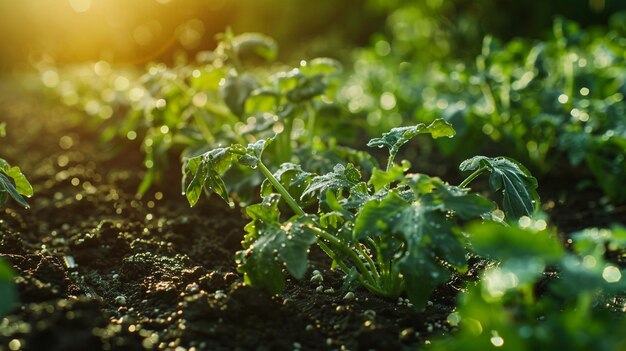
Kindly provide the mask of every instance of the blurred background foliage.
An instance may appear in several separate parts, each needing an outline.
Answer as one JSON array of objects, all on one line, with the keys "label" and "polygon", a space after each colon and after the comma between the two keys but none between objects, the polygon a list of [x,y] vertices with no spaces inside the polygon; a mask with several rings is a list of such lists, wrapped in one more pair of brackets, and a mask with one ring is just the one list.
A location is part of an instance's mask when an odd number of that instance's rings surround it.
[{"label": "blurred background foliage", "polygon": [[266,34],[276,39],[284,57],[298,57],[304,51],[314,56],[340,56],[352,47],[366,45],[380,36],[394,38],[394,53],[409,59],[419,55],[425,58],[470,57],[478,53],[483,36],[488,33],[503,39],[519,36],[542,37],[557,14],[578,22],[583,26],[606,23],[615,11],[626,9],[626,2],[618,0],[560,0],[532,2],[483,0],[424,0],[420,1],[386,0],[305,1],[301,0],[133,0],[0,0],[0,67],[5,70],[17,66],[25,66],[43,56],[53,58],[57,64],[101,60],[124,64],[144,64],[150,61],[170,62],[178,52],[192,53],[216,47],[215,34],[222,32],[230,25],[236,33],[255,31]]}]

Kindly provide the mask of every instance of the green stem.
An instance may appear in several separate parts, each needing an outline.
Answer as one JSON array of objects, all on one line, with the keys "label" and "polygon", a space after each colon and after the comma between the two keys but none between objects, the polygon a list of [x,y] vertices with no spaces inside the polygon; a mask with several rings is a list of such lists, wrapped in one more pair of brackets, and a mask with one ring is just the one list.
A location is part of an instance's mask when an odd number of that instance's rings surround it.
[{"label": "green stem", "polygon": [[386,172],[390,172],[389,171],[393,166],[393,162],[395,157],[395,153],[391,152],[390,151],[390,155],[387,162],[386,168]]},{"label": "green stem", "polygon": [[324,252],[332,259],[333,259],[344,273],[347,274],[350,272],[350,268],[346,265],[328,245],[322,241],[318,241],[317,243]]},{"label": "green stem", "polygon": [[362,260],[356,253],[345,245],[337,238],[331,234],[317,227],[309,226],[313,231],[316,235],[319,238],[327,241],[338,249],[354,261],[354,263],[363,276],[365,280],[369,282],[373,285],[378,285],[376,280],[374,279]]},{"label": "green stem", "polygon": [[375,279],[378,280],[380,279],[380,276],[374,262],[367,252],[366,252],[360,244],[357,244],[357,248],[360,254],[364,257],[371,268],[371,272],[373,273]]},{"label": "green stem", "polygon": [[266,177],[270,182],[274,188],[278,191],[290,207],[297,215],[301,216],[305,216],[306,214],[302,208],[298,205],[296,201],[289,193],[284,187],[273,175],[259,158],[258,166],[261,171]]},{"label": "green stem", "polygon": [[211,144],[215,142],[215,139],[204,119],[200,114],[201,113],[193,113],[193,117],[195,122],[198,126],[204,138],[207,143]]},{"label": "green stem", "polygon": [[463,188],[467,187],[467,185],[481,174],[485,172],[488,168],[487,166],[483,166],[477,169],[471,174],[462,182],[459,184],[459,188]]},{"label": "green stem", "polygon": [[306,109],[308,116],[307,130],[308,134],[308,141],[311,148],[313,147],[315,134],[316,114],[310,102],[306,103]]}]

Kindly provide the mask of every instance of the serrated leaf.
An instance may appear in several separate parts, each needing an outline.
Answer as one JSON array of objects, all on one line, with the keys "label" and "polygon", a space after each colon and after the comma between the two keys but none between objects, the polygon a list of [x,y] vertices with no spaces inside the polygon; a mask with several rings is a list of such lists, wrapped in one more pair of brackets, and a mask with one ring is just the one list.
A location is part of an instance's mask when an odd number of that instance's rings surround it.
[{"label": "serrated leaf", "polygon": [[401,181],[404,177],[404,173],[409,168],[404,165],[400,166],[394,164],[390,169],[386,171],[375,168],[372,170],[372,174],[367,184],[374,186],[374,190],[378,191],[390,185],[394,182]]},{"label": "serrated leaf", "polygon": [[[298,164],[286,162],[281,165],[278,170],[273,173],[273,175],[288,191],[295,199],[299,199],[303,192],[310,182],[310,178],[313,177],[313,174],[302,170],[302,167]],[[261,194],[265,196],[275,191],[270,182],[266,179],[261,186]]]},{"label": "serrated leaf", "polygon": [[393,229],[399,221],[406,218],[404,211],[412,205],[394,192],[389,192],[386,197],[379,201],[374,200],[366,203],[358,213],[355,222],[353,234],[355,240],[361,240],[368,237],[380,236],[384,233],[391,234]]},{"label": "serrated leaf", "polygon": [[273,140],[273,138],[269,138],[265,139],[260,139],[253,143],[248,144],[246,148],[246,150],[247,154],[255,157],[259,159],[261,159],[262,154],[265,149]]},{"label": "serrated leaf", "polygon": [[359,182],[361,176],[359,171],[351,164],[344,166],[340,164],[337,164],[332,172],[312,178],[309,185],[302,194],[301,199],[303,199],[312,194],[324,194],[328,189],[335,190],[349,189]]},{"label": "serrated leaf", "polygon": [[473,219],[478,218],[496,209],[495,204],[489,200],[477,194],[470,194],[466,191],[457,187],[448,185],[440,182],[433,191],[431,196],[432,206],[438,205],[439,209],[443,211],[453,211],[455,215],[456,215],[463,219]]},{"label": "serrated leaf", "polygon": [[297,220],[288,223],[281,228],[285,233],[284,242],[280,242],[279,257],[285,262],[287,269],[291,275],[297,279],[302,279],[308,266],[308,261],[307,257],[310,246],[316,242],[316,238],[313,232],[308,226],[310,220],[306,217],[302,217]]},{"label": "serrated leaf", "polygon": [[490,158],[483,156],[476,156],[462,162],[459,168],[463,171],[472,171],[485,166],[491,173],[489,180],[489,184],[492,191],[497,191],[501,190],[503,195],[503,207],[504,211],[509,218],[516,220],[523,216],[531,216],[538,207],[539,197],[537,191],[537,181],[524,166],[511,159],[503,157]]},{"label": "serrated leaf", "polygon": [[244,242],[244,247],[248,249],[237,254],[238,270],[246,275],[249,284],[263,287],[274,293],[280,293],[284,287],[284,279],[279,262],[283,262],[291,275],[298,279],[303,277],[308,266],[307,254],[310,247],[316,240],[314,233],[308,226],[311,222],[308,217],[301,217],[294,221],[283,223],[279,222],[279,212],[277,207],[280,196],[276,193],[264,198],[263,203],[250,206],[245,210],[252,220],[245,228],[247,232]]},{"label": "serrated leaf", "polygon": [[218,148],[209,151],[199,156],[189,159],[185,159],[183,163],[183,187],[187,199],[191,206],[195,205],[202,193],[203,189],[217,194],[228,203],[230,203],[225,185],[221,177],[231,166],[234,156],[229,148]]},{"label": "serrated leaf", "polygon": [[391,131],[384,133],[382,137],[371,139],[367,144],[367,146],[380,148],[385,147],[389,149],[390,157],[395,157],[400,147],[414,137],[420,134],[431,134],[432,138],[447,137],[451,137],[455,135],[455,131],[449,123],[442,119],[437,119],[428,126],[422,123],[412,126],[400,127],[391,129]]}]

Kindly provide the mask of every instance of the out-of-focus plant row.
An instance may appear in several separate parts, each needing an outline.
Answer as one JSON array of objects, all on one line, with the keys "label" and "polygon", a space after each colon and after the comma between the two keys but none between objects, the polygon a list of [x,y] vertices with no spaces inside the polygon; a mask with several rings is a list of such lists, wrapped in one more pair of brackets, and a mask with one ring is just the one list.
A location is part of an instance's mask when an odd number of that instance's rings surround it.
[{"label": "out-of-focus plant row", "polygon": [[626,32],[620,24],[622,16],[616,15],[613,29],[582,30],[575,23],[562,19],[555,20],[551,38],[545,41],[517,39],[504,43],[490,36],[484,38],[481,52],[473,61],[451,60],[431,61],[426,49],[403,38],[406,34],[395,33],[389,38],[378,40],[371,48],[360,51],[355,56],[354,73],[342,88],[340,99],[352,113],[362,114],[372,128],[378,126],[383,130],[402,121],[427,122],[440,117],[452,123],[458,131],[459,140],[438,142],[439,149],[448,155],[461,158],[495,149],[519,160],[540,175],[567,176],[575,173],[584,179],[593,179],[609,197],[618,202],[626,202],[626,110],[624,100],[626,89]]}]

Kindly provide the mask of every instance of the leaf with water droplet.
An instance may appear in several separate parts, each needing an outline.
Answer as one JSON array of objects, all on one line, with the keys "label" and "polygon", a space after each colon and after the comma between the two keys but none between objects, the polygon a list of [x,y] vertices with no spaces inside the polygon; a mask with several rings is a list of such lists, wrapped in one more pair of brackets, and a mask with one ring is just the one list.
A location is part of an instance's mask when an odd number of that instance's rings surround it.
[{"label": "leaf with water droplet", "polygon": [[504,211],[509,219],[516,220],[523,216],[531,216],[539,207],[539,196],[536,190],[538,185],[537,181],[523,165],[512,159],[504,157],[489,158],[484,156],[475,156],[473,158],[463,161],[459,167],[463,171],[474,171],[480,167],[484,167],[491,172],[489,180],[489,184],[492,191],[501,191],[503,195],[503,207]]},{"label": "leaf with water droplet", "polygon": [[389,132],[383,133],[382,137],[372,139],[366,144],[371,147],[387,147],[389,150],[390,157],[395,157],[400,147],[414,137],[420,134],[431,134],[432,138],[449,137],[454,136],[456,132],[449,123],[442,119],[437,119],[428,125],[421,123],[414,126],[409,126],[393,128]]},{"label": "leaf with water droplet", "polygon": [[12,198],[26,208],[30,208],[23,196],[31,196],[33,193],[33,188],[18,167],[10,167],[8,163],[4,160],[0,159],[0,193],[4,194],[4,196],[0,198],[0,206],[6,202],[7,198],[6,194],[10,195]]}]

